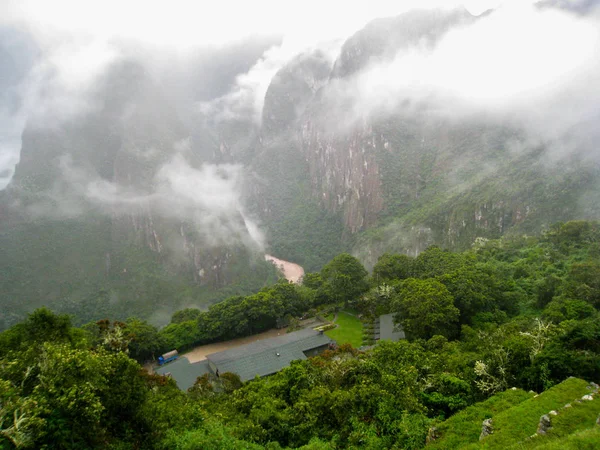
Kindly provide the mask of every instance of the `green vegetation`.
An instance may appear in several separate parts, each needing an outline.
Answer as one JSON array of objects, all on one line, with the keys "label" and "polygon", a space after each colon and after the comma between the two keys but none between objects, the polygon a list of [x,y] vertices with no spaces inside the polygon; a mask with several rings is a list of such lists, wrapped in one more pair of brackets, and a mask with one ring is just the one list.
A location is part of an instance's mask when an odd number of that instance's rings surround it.
[{"label": "green vegetation", "polygon": [[362,332],[363,327],[361,321],[356,316],[343,311],[340,311],[336,320],[337,328],[327,331],[325,334],[336,341],[339,344],[349,344],[358,349],[362,344],[363,337]]},{"label": "green vegetation", "polygon": [[600,415],[600,402],[597,397],[594,401],[584,401],[580,402],[572,401],[568,404],[572,405],[566,408],[562,405],[557,416],[552,416],[551,428],[545,436],[538,436],[535,438],[519,444],[520,448],[547,448],[569,439],[575,434],[580,433],[587,429],[592,428],[600,429],[596,424],[597,420]]},{"label": "green vegetation", "polygon": [[[597,189],[597,166],[590,164],[583,158],[574,156],[567,160],[549,162],[544,148],[537,147],[515,153],[509,144],[522,138],[514,130],[472,123],[448,127],[448,123],[436,123],[425,117],[391,117],[374,125],[374,134],[385,136],[388,146],[379,145],[376,150],[386,208],[381,214],[380,228],[364,233],[356,249],[380,250],[376,254],[416,247],[420,240],[418,228],[429,228],[432,242],[455,250],[468,248],[476,237],[496,239],[507,233],[534,233],[554,222],[576,217],[595,217],[598,213],[598,205],[592,192]],[[386,237],[379,241],[383,233]]]},{"label": "green vegetation", "polygon": [[427,448],[430,449],[440,449],[449,450],[458,449],[468,444],[474,443],[478,442],[481,432],[482,421],[491,417],[524,401],[534,396],[520,389],[508,390],[497,394],[484,401],[468,407],[453,416],[447,420],[436,425],[436,433],[438,438],[430,443]]},{"label": "green vegetation", "polygon": [[600,441],[600,427],[589,428],[569,435],[561,439],[542,439],[542,445],[535,448],[546,450],[596,450]]},{"label": "green vegetation", "polygon": [[[350,255],[339,255],[319,273],[308,273],[303,287],[280,281],[249,296],[234,296],[203,311],[188,309],[174,313],[171,324],[159,330],[140,319],[133,317],[124,322],[101,321],[75,329],[69,317],[42,309],[0,334],[0,448],[46,448],[191,449],[196,448],[425,449],[427,437],[440,436],[429,445],[436,448],[592,448],[598,437],[596,421],[599,398],[579,404],[574,401],[589,393],[587,381],[598,381],[600,374],[600,277],[600,225],[593,222],[572,222],[551,227],[543,236],[478,242],[471,250],[456,254],[433,246],[414,258],[383,256],[370,278]],[[222,340],[266,330],[285,320],[340,300],[363,316],[366,326],[345,311],[338,314],[339,332],[350,329],[353,345],[360,345],[363,331],[379,314],[393,313],[406,332],[408,339],[397,342],[382,341],[364,353],[347,344],[308,360],[296,361],[277,374],[241,384],[234,374],[221,374],[220,380],[203,375],[187,393],[178,390],[173,380],[143,372],[138,362],[175,347],[181,350],[198,343]],[[536,430],[540,416],[553,409],[559,411],[548,434],[527,440]],[[479,441],[482,419],[492,418],[493,434]]]},{"label": "green vegetation", "polygon": [[299,264],[308,272],[320,270],[328,261],[349,248],[348,239],[343,239],[344,229],[341,213],[328,211],[313,195],[313,188],[310,178],[307,174],[310,170],[307,162],[296,140],[279,137],[273,141],[269,140],[264,142],[264,146],[253,162],[252,168],[262,180],[268,180],[268,184],[261,188],[255,203],[262,208],[256,211],[262,218],[268,232],[270,247],[269,251],[281,258]]},{"label": "green vegetation", "polygon": [[484,448],[497,449],[504,449],[525,439],[535,433],[541,416],[552,410],[558,410],[568,403],[580,398],[584,395],[589,393],[587,382],[576,378],[571,378],[541,394],[537,397],[529,399],[493,417],[494,433],[486,438],[484,442]]},{"label": "green vegetation", "polygon": [[335,257],[328,263],[323,268],[321,272],[321,278],[327,290],[327,296],[337,303],[343,302],[346,306],[351,302],[367,291],[369,287],[367,279],[368,273],[359,261],[354,257],[346,253],[344,253]]},{"label": "green vegetation", "polygon": [[[600,404],[596,393],[594,401],[580,401],[581,396],[592,394],[587,382],[580,379],[570,378],[539,395],[529,394],[517,389],[497,394],[485,401],[469,407],[436,426],[434,439],[427,445],[426,449],[507,449],[552,448],[560,443],[565,443],[572,440],[579,441],[577,435],[595,427],[597,418],[600,412]],[[541,416],[555,410],[556,415],[550,414],[551,426],[545,435],[536,433]],[[493,433],[480,440],[483,419],[491,419]]]},{"label": "green vegetation", "polygon": [[[110,220],[102,216],[66,221],[45,221],[28,224],[21,223],[11,228],[3,228],[0,234],[0,246],[2,253],[0,260],[0,291],[2,295],[0,302],[0,331],[23,319],[35,307],[47,306],[58,312],[74,315],[75,323],[80,324],[108,317],[122,321],[133,315],[163,326],[173,312],[187,306],[205,307],[234,295],[247,295],[278,280],[276,272],[271,264],[254,257],[244,248],[230,249],[227,266],[221,273],[223,284],[199,284],[194,282],[190,271],[169,263],[170,258],[141,245],[132,245],[128,239],[118,239],[111,235],[112,225]],[[221,255],[216,253],[213,257],[220,259]]]}]

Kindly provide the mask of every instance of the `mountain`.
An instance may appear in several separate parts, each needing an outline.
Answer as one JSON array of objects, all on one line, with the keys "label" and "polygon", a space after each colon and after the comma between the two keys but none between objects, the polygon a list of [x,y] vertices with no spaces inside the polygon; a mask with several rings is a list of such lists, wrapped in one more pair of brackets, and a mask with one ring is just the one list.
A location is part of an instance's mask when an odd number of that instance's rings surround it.
[{"label": "mountain", "polygon": [[[96,87],[94,102],[88,112],[58,127],[30,124],[23,132],[21,158],[11,183],[0,198],[0,262],[2,302],[1,326],[13,323],[34,307],[44,305],[76,315],[78,322],[108,317],[124,319],[132,315],[148,318],[157,323],[166,322],[174,310],[184,307],[205,305],[233,294],[250,291],[275,278],[274,269],[263,260],[261,245],[249,234],[245,217],[232,198],[223,198],[231,203],[217,208],[210,204],[229,194],[235,173],[231,167],[204,169],[188,142],[189,132],[173,105],[141,65],[128,61],[116,64]],[[197,189],[184,198],[178,190]]]},{"label": "mountain", "polygon": [[[508,232],[536,233],[552,222],[598,216],[598,160],[593,155],[595,143],[566,150],[556,150],[555,143],[532,139],[525,127],[510,118],[484,113],[468,114],[443,110],[434,95],[395,100],[394,107],[383,107],[370,113],[357,110],[351,96],[366,81],[359,76],[375,67],[393,63],[396,54],[433,48],[444,33],[478,20],[463,10],[444,11],[413,11],[395,18],[376,20],[348,39],[326,75],[326,63],[315,65],[315,55],[304,55],[283,68],[272,81],[265,99],[259,149],[252,164],[267,189],[259,189],[256,197],[271,234],[270,242],[279,256],[307,264],[310,269],[324,263],[322,259],[314,260],[315,250],[330,246],[338,251],[350,248],[370,267],[385,250],[415,254],[433,243],[457,250],[470,246],[476,238],[496,238]],[[325,217],[329,220],[328,233],[310,238],[310,244],[295,236],[297,229],[308,235]],[[291,236],[295,248],[286,245]]]},{"label": "mountain", "polygon": [[[168,64],[160,70],[143,59],[127,58],[114,62],[93,87],[79,113],[57,125],[31,120],[23,133],[21,159],[10,185],[0,193],[0,286],[2,309],[0,327],[12,324],[37,305],[45,304],[86,321],[106,317],[124,318],[134,314],[161,324],[173,310],[188,306],[202,306],[230,295],[255,290],[276,275],[263,260],[264,250],[315,272],[340,252],[351,252],[370,268],[385,251],[415,255],[433,244],[456,250],[466,249],[478,239],[495,238],[507,233],[535,234],[553,222],[598,217],[600,212],[597,143],[581,124],[556,138],[540,138],[519,114],[502,114],[461,104],[444,92],[426,91],[417,80],[402,90],[389,90],[389,78],[412,73],[445,42],[445,38],[485,19],[456,10],[415,10],[396,17],[376,19],[347,39],[337,52],[315,48],[299,53],[271,74],[266,50],[274,41],[243,45],[228,54],[209,56],[199,65]],[[254,67],[269,81],[264,96],[245,104],[249,86],[261,94]],[[449,76],[453,65],[477,61],[481,54],[467,54],[463,61],[445,61]],[[596,116],[591,115],[586,123],[593,128]]]}]

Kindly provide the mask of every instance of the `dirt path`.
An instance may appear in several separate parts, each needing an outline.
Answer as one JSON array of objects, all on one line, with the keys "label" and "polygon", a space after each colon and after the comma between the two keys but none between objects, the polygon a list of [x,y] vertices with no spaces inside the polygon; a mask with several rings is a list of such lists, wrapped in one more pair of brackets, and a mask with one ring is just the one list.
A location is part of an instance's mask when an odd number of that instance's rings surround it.
[{"label": "dirt path", "polygon": [[236,347],[264,339],[286,334],[286,328],[274,329],[254,335],[235,339],[223,342],[221,342],[200,346],[182,355],[188,358],[188,360],[192,363],[206,359],[206,355]]},{"label": "dirt path", "polygon": [[304,274],[304,269],[300,265],[279,259],[271,255],[265,255],[265,260],[271,262],[276,265],[278,269],[280,269],[284,276],[287,280],[293,283],[298,283],[300,279]]}]

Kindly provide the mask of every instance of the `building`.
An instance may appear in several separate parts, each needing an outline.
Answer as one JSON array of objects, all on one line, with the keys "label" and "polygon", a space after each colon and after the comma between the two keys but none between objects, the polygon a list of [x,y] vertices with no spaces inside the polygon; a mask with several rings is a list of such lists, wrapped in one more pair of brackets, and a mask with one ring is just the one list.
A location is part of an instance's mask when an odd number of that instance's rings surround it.
[{"label": "building", "polygon": [[185,357],[181,357],[177,360],[157,369],[156,373],[163,375],[171,374],[180,389],[185,390],[192,386],[197,378],[207,373],[215,375],[229,372],[236,373],[243,382],[250,380],[257,376],[261,377],[273,374],[290,365],[291,361],[304,359],[317,355],[335,342],[321,332],[310,329],[305,329],[272,338],[257,341],[252,343],[207,355],[206,360],[192,363]]},{"label": "building", "polygon": [[390,313],[390,314],[381,315],[375,327],[375,339],[377,340],[382,339],[386,340],[397,341],[401,339],[405,339],[405,334],[400,324],[394,324],[394,314]]}]

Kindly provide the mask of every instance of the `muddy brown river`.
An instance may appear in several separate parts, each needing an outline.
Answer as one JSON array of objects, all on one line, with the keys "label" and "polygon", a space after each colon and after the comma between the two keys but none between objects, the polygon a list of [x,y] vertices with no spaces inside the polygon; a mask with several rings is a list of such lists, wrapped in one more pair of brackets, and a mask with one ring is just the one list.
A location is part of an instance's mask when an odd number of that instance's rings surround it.
[{"label": "muddy brown river", "polygon": [[265,255],[265,260],[271,262],[276,265],[278,269],[282,272],[285,278],[289,281],[293,283],[298,283],[301,278],[304,274],[304,269],[300,265],[279,259],[271,255]]}]

